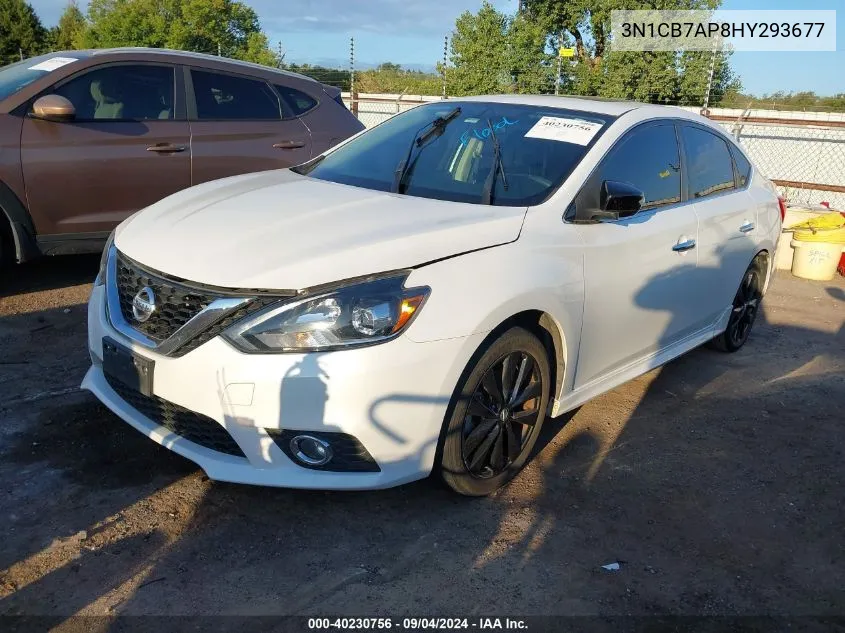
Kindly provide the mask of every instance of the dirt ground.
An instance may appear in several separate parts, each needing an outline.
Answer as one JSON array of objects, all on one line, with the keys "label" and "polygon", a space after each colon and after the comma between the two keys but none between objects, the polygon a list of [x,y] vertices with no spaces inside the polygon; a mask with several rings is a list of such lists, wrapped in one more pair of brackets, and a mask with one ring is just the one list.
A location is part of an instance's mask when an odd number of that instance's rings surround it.
[{"label": "dirt ground", "polygon": [[[778,273],[764,302],[765,311],[745,349],[731,356],[701,348],[592,402],[570,415],[547,422],[539,454],[513,483],[494,497],[476,500],[457,497],[429,480],[377,493],[329,493],[256,488],[211,482],[190,462],[146,439],[77,388],[87,366],[85,303],[97,265],[96,256],[45,260],[6,271],[0,281],[0,430],[0,614],[312,614],[317,615],[662,614],[845,615],[845,280],[806,282]],[[601,567],[619,561],[619,572]]]}]

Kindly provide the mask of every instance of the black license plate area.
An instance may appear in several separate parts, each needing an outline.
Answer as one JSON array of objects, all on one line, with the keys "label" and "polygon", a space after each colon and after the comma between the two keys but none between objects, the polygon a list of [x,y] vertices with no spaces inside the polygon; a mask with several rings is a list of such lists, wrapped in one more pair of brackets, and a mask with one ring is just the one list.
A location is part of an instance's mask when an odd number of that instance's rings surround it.
[{"label": "black license plate area", "polygon": [[104,373],[146,396],[152,396],[154,361],[137,356],[127,348],[105,336],[102,341],[103,355],[103,369]]}]

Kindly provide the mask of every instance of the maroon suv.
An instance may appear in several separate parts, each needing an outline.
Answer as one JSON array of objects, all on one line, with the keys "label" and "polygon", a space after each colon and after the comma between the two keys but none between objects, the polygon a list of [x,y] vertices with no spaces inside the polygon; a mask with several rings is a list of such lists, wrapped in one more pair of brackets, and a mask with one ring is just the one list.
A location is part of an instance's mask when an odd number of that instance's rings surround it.
[{"label": "maroon suv", "polygon": [[222,177],[295,165],[306,161],[364,128],[342,103],[339,90],[303,76],[252,64],[188,52],[148,49],[113,49],[54,53],[21,61],[0,70],[0,258],[24,261],[38,255],[96,251],[118,223],[136,211],[186,187]]}]

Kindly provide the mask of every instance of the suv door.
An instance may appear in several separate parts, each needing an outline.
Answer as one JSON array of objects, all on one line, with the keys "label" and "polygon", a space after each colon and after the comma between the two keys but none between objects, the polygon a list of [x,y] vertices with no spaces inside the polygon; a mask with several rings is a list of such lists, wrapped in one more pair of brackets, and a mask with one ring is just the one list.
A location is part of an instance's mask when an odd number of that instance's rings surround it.
[{"label": "suv door", "polygon": [[185,119],[182,81],[177,82],[175,66],[164,64],[121,63],[94,67],[60,82],[42,94],[58,94],[70,100],[76,111],[75,121],[55,122],[27,117],[23,123],[21,141],[21,161],[28,204],[40,238],[52,234],[85,234],[107,232],[133,213],[190,185],[190,129]]},{"label": "suv door", "polygon": [[691,205],[683,204],[681,162],[675,127],[671,120],[639,125],[630,131],[614,145],[585,186],[596,193],[604,181],[620,181],[634,186],[646,194],[642,209],[631,218],[576,225],[584,243],[585,283],[584,319],[575,382],[577,388],[679,342],[702,326],[699,290],[695,287],[697,218]]},{"label": "suv door", "polygon": [[701,292],[714,299],[709,304],[708,318],[715,323],[730,307],[744,273],[757,251],[756,240],[756,205],[746,188],[750,165],[744,160],[744,174],[738,174],[727,141],[714,132],[707,130],[702,126],[685,123],[679,126],[687,168],[687,199],[695,202],[694,207],[699,219],[699,259]]},{"label": "suv door", "polygon": [[274,89],[263,80],[244,76],[190,67],[187,72],[193,168],[192,179],[193,184],[233,175],[288,167],[302,163],[311,158],[311,137],[308,128],[296,118],[283,119],[285,112],[283,103]]}]

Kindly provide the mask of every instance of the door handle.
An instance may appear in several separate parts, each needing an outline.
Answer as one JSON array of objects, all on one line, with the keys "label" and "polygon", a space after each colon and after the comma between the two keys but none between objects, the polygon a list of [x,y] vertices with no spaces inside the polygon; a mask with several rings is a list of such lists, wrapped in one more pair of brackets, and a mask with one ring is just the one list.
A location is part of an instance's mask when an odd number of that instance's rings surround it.
[{"label": "door handle", "polygon": [[755,225],[754,223],[749,221],[745,221],[739,228],[739,231],[743,233],[747,233],[755,229]]},{"label": "door handle", "polygon": [[296,149],[300,148],[305,147],[306,143],[305,141],[295,140],[287,140],[289,141],[284,141],[274,144],[272,148],[281,149]]},{"label": "door handle", "polygon": [[695,248],[697,242],[693,239],[688,239],[684,241],[679,242],[672,247],[672,250],[676,252],[685,252]]},{"label": "door handle", "polygon": [[185,151],[188,147],[184,145],[179,145],[163,143],[161,144],[157,144],[153,146],[147,147],[147,151],[159,153],[176,153]]}]

